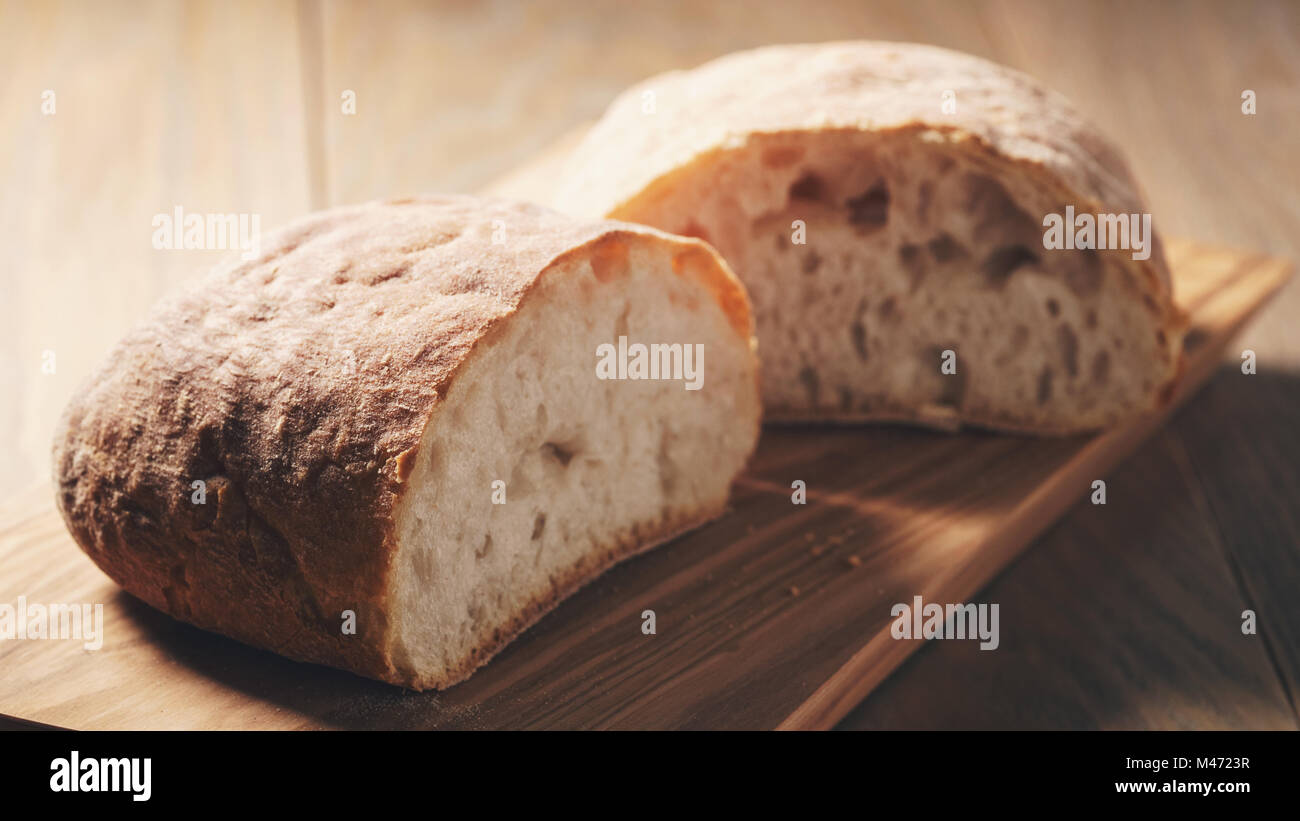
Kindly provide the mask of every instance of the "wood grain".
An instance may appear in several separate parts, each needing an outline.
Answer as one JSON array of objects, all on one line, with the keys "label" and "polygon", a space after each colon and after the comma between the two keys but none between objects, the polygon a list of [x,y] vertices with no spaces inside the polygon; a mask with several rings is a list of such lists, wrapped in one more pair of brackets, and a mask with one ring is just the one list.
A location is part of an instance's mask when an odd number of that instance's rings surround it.
[{"label": "wood grain", "polygon": [[[971,433],[954,436],[895,427],[768,429],[724,519],[619,567],[570,599],[467,682],[440,694],[414,694],[326,669],[290,662],[172,621],[116,590],[73,546],[44,489],[0,510],[0,602],[101,602],[107,615],[104,647],[92,653],[73,641],[11,641],[0,644],[0,712],[29,721],[81,728],[385,727],[424,728],[823,728],[832,726],[922,643],[889,638],[890,608],[897,601],[967,602],[1090,486],[1092,479],[1106,475],[1164,420],[1162,412],[1096,438],[1044,439]],[[1266,257],[1175,243],[1171,249],[1177,279],[1194,313],[1187,377],[1175,401],[1182,402],[1207,377],[1233,333],[1289,276],[1289,265]],[[792,505],[789,488],[796,478],[808,483],[808,504]],[[647,608],[657,612],[658,634],[642,636],[640,614]],[[1268,684],[1267,664],[1254,671]],[[1242,651],[1243,663],[1261,660]]]},{"label": "wood grain", "polygon": [[[296,41],[282,42],[281,33],[296,26],[290,3],[176,4],[162,1],[125,7],[110,3],[6,4],[0,15],[0,173],[0,291],[0,377],[7,399],[0,403],[0,494],[6,496],[49,475],[53,426],[75,387],[157,299],[216,263],[227,251],[154,249],[152,217],[180,205],[189,213],[257,213],[267,229],[307,210],[300,66]],[[42,114],[43,92],[54,92],[54,114]],[[54,354],[54,373],[42,371],[45,351]]]},{"label": "wood grain", "polygon": [[[979,601],[1000,603],[1003,642],[996,652],[982,652],[968,642],[932,642],[879,687],[840,726],[855,729],[1295,729],[1296,720],[1261,637],[1242,635],[1240,613],[1254,604],[1231,583],[1231,571],[1214,533],[1184,511],[1181,502],[1196,492],[1192,482],[1180,478],[1178,437],[1166,428],[1117,470],[1107,472],[1108,500],[1104,507],[1082,501],[1006,574],[979,595]],[[943,679],[955,684],[942,690],[917,688],[915,681]]]},{"label": "wood grain", "polygon": [[[1149,194],[1162,231],[1300,259],[1300,166],[1293,148],[1300,124],[1300,5],[1284,0],[1152,2],[837,0],[671,0],[647,4],[576,0],[465,3],[43,2],[0,2],[0,242],[6,250],[0,262],[0,499],[47,477],[50,431],[69,394],[102,354],[160,296],[201,271],[217,254],[155,251],[148,245],[151,215],[180,203],[193,210],[259,212],[268,228],[311,208],[411,190],[476,190],[599,113],[620,88],[659,71],[690,66],[732,50],[770,43],[863,37],[927,42],[968,51],[1027,71],[1075,101],[1124,147]],[[943,710],[910,710],[909,727],[977,726],[990,714],[1012,726],[1185,726],[1199,722],[1262,726],[1275,714],[1263,710],[1200,709],[1241,698],[1251,705],[1275,703],[1277,694],[1234,654],[1205,662],[1220,624],[1196,617],[1211,604],[1246,601],[1258,609],[1267,658],[1292,706],[1300,689],[1300,538],[1297,534],[1300,391],[1300,282],[1292,282],[1241,336],[1207,390],[1111,478],[1122,492],[1099,522],[1094,506],[1078,506],[988,593],[1027,608],[1002,653],[979,655],[990,675],[966,680],[957,643],[932,644],[873,694],[846,726],[885,726],[876,717],[902,706],[889,693],[948,694]],[[1160,610],[1117,601],[1103,617],[1063,630],[1033,590],[1057,590],[1063,574],[1079,594],[1106,589],[1120,573],[1141,589],[1162,590]],[[1175,590],[1164,578],[1188,541],[1221,551]],[[1258,352],[1261,372],[1245,383],[1235,364],[1242,346]],[[1125,653],[1123,669],[1078,683],[1074,669],[1110,671],[1115,653]],[[338,97],[345,87],[358,91],[358,114],[343,116]],[[1247,87],[1258,94],[1258,115],[1242,115],[1239,95]],[[58,114],[40,115],[41,92],[58,92]],[[56,375],[40,373],[40,356],[47,348],[58,354]],[[1146,528],[1151,512],[1186,527]],[[1148,552],[1165,561],[1118,561]],[[232,686],[258,687],[232,673]]]}]

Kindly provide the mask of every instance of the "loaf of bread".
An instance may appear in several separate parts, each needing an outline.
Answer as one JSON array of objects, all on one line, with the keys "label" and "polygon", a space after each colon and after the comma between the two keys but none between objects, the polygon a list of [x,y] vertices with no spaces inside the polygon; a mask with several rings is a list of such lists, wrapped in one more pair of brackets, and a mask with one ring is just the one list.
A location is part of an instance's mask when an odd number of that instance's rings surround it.
[{"label": "loaf of bread", "polygon": [[[579,222],[535,206],[465,197],[429,197],[374,203],[315,214],[265,239],[260,257],[221,268],[161,308],[117,346],[68,407],[53,449],[58,507],[80,547],[125,590],[179,619],[297,659],[327,664],[416,689],[442,688],[461,681],[557,602],[616,562],[717,516],[756,440],[761,410],[750,312],[743,288],[711,248],[699,241],[614,222]],[[640,345],[662,345],[657,378],[647,378],[646,362],[613,363],[611,352],[635,361]],[[669,361],[690,346],[690,371]]]},{"label": "loaf of bread", "polygon": [[693,70],[657,76],[621,94],[574,152],[549,202],[574,215],[628,220],[707,240],[717,248],[746,285],[753,305],[763,361],[762,394],[768,419],[904,420],[948,428],[970,425],[1037,433],[1067,433],[1097,429],[1159,404],[1169,393],[1180,366],[1183,317],[1172,301],[1170,278],[1158,238],[1145,231],[1146,249],[1048,248],[1048,215],[1087,214],[1150,215],[1121,154],[1065,101],[1023,74],[962,54],[921,45],[854,42],[772,47],[727,56]]}]

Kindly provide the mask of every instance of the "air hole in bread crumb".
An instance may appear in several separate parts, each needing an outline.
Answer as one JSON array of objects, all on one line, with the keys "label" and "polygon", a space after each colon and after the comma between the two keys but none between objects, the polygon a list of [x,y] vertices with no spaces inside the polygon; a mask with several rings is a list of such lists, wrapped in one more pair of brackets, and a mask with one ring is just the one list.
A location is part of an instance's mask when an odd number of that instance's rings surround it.
[{"label": "air hole in bread crumb", "polygon": [[536,541],[542,536],[545,526],[547,518],[544,513],[540,513],[535,517],[531,540]]},{"label": "air hole in bread crumb", "polygon": [[671,262],[673,272],[679,276],[688,276],[700,281],[708,281],[710,277],[709,272],[713,269],[715,256],[712,251],[702,246],[689,246],[673,256]]},{"label": "air hole in bread crumb", "polygon": [[799,373],[799,379],[808,395],[809,399],[809,404],[814,407],[818,407],[818,399],[820,386],[818,376],[815,370],[808,366],[804,366]]},{"label": "air hole in bread crumb", "polygon": [[1041,372],[1038,378],[1037,387],[1037,403],[1044,406],[1050,399],[1052,394],[1052,382],[1053,374],[1050,367],[1045,367]]},{"label": "air hole in bread crumb", "polygon": [[923,225],[928,224],[930,207],[933,199],[933,184],[930,180],[926,180],[921,183],[918,192],[917,217],[918,222]]},{"label": "air hole in bread crumb", "polygon": [[998,247],[986,257],[982,265],[982,271],[987,278],[996,285],[1003,285],[1014,271],[1024,265],[1038,262],[1038,257],[1024,245],[1008,245]]},{"label": "air hole in bread crumb", "polygon": [[1098,320],[1096,311],[1092,309],[1089,309],[1086,314],[1085,319],[1085,324],[1088,329],[1095,329],[1098,324]]},{"label": "air hole in bread crumb", "polygon": [[825,188],[821,178],[809,171],[798,179],[790,186],[789,195],[790,200],[821,201],[825,196]]},{"label": "air hole in bread crumb", "polygon": [[1102,384],[1107,381],[1110,362],[1109,354],[1105,349],[1097,352],[1092,363],[1091,370],[1092,380],[1098,384]]},{"label": "air hole in bread crumb", "polygon": [[1061,324],[1058,329],[1058,343],[1061,349],[1068,375],[1073,379],[1078,373],[1078,340],[1072,328],[1067,324]]},{"label": "air hole in bread crumb", "polygon": [[1053,298],[1049,298],[1046,302],[1046,308],[1051,317],[1057,317],[1060,312],[1060,307],[1058,301]]},{"label": "air hole in bread crumb", "polygon": [[864,362],[868,360],[867,339],[867,334],[863,321],[859,320],[852,323],[851,329],[853,344],[859,358]]},{"label": "air hole in bread crumb", "polygon": [[476,560],[481,560],[487,556],[491,552],[493,545],[493,540],[491,534],[487,534],[481,547],[475,551],[475,556]]},{"label": "air hole in bread crumb", "polygon": [[600,283],[606,283],[624,274],[627,266],[627,247],[622,241],[615,237],[605,237],[593,250],[590,257],[590,262],[594,276]]},{"label": "air hole in bread crumb", "polygon": [[845,203],[849,210],[849,222],[858,228],[860,232],[879,229],[887,224],[890,197],[888,188],[882,179],[857,197],[848,199]]},{"label": "air hole in bread crumb", "polygon": [[563,467],[567,467],[573,458],[575,451],[568,446],[553,442],[547,442],[542,447],[543,452],[549,455],[558,461]]},{"label": "air hole in bread crumb", "polygon": [[822,257],[815,251],[809,248],[804,255],[801,268],[804,274],[812,274],[819,268],[822,262]]},{"label": "air hole in bread crumb", "polygon": [[913,244],[905,244],[899,247],[899,258],[901,264],[908,275],[911,290],[915,291],[919,286],[925,275],[925,264],[920,247]]},{"label": "air hole in bread crumb", "polygon": [[929,252],[936,262],[942,264],[963,257],[967,255],[966,249],[949,234],[945,232],[931,239],[927,244]]},{"label": "air hole in bread crumb", "polygon": [[886,319],[892,318],[896,314],[897,302],[895,297],[891,296],[882,301],[877,310],[880,317]]},{"label": "air hole in bread crumb", "polygon": [[1005,243],[1017,238],[1023,242],[1030,236],[1039,234],[1038,223],[1022,210],[999,181],[983,175],[971,174],[965,178],[966,200],[965,211],[975,218],[974,236],[1002,236]]}]

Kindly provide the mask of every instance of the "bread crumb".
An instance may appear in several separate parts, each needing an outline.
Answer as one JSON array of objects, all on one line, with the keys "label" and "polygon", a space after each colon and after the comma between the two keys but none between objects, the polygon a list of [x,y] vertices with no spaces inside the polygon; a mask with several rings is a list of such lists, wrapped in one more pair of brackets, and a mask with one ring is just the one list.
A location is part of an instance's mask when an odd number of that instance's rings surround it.
[{"label": "bread crumb", "polygon": [[800,592],[798,587],[792,585],[789,590],[791,596],[795,597],[799,596]]},{"label": "bread crumb", "polygon": [[824,553],[826,549],[824,545],[814,545],[810,551],[814,557],[819,556]]},{"label": "bread crumb", "polygon": [[861,564],[861,559],[856,555],[851,555],[846,558],[847,564],[852,567],[859,567]]}]

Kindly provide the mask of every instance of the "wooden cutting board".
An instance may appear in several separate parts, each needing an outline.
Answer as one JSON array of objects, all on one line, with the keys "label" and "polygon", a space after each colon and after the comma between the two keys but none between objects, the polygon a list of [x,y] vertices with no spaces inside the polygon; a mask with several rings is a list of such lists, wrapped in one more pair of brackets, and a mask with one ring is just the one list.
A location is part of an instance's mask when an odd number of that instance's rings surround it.
[{"label": "wooden cutting board", "polygon": [[[54,508],[51,488],[36,488],[0,508],[0,603],[103,603],[103,648],[91,652],[74,640],[0,640],[0,715],[72,728],[827,728],[842,717],[923,642],[890,638],[890,607],[920,594],[926,602],[974,602],[983,586],[1072,504],[1085,498],[1173,409],[1103,435],[1049,440],[978,433],[951,435],[887,426],[853,428],[769,427],[725,517],[610,572],[564,603],[467,682],[443,693],[418,694],[318,666],[295,663],[174,621],[121,592],[75,547]],[[1192,314],[1187,375],[1174,405],[1187,400],[1220,363],[1235,332],[1290,276],[1290,264],[1275,258],[1176,241],[1169,246],[1179,300]],[[641,634],[641,613],[650,608],[657,614],[657,634]],[[807,504],[792,504],[791,483],[807,484]]]}]

